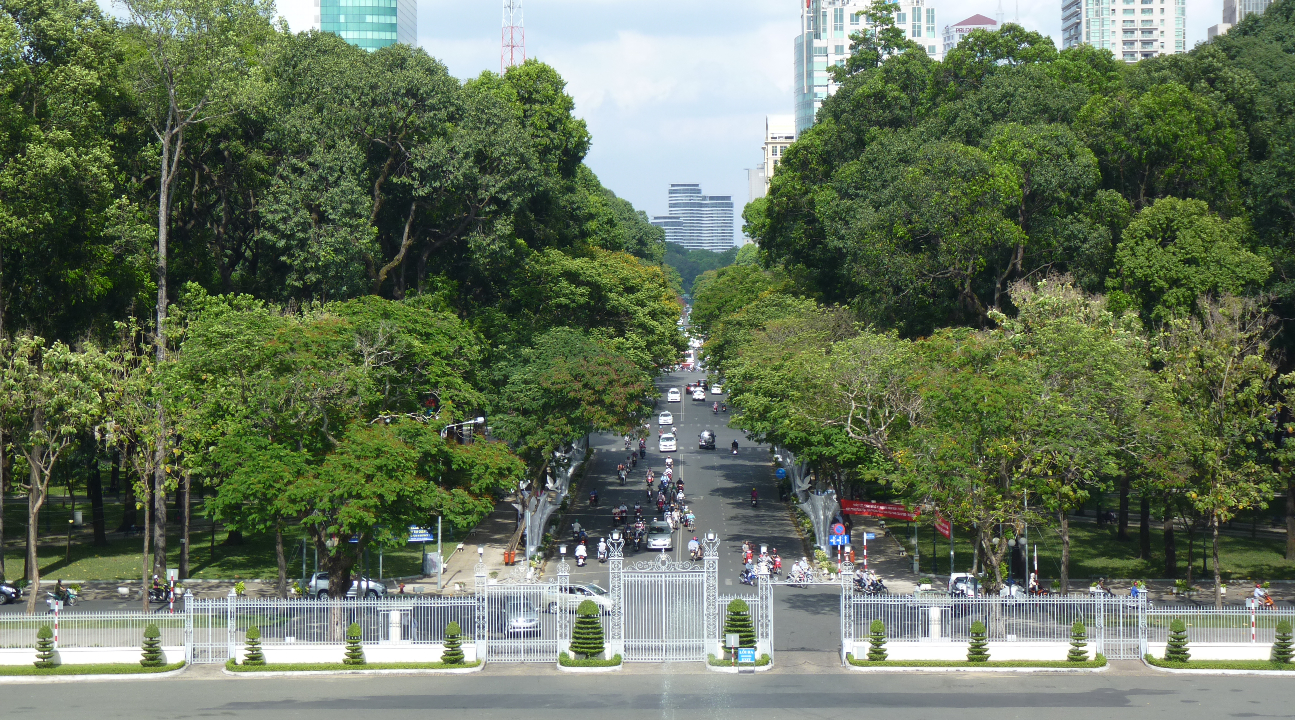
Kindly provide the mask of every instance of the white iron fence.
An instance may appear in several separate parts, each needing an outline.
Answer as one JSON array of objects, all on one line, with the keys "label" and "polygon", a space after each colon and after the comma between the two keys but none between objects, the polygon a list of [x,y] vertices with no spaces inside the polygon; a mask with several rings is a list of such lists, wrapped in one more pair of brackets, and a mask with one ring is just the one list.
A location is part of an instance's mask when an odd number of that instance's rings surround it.
[{"label": "white iron fence", "polygon": [[1168,641],[1171,623],[1176,619],[1184,620],[1189,643],[1274,643],[1276,627],[1282,619],[1295,625],[1295,608],[1290,606],[1269,608],[1227,607],[1221,609],[1195,606],[1164,607],[1146,608],[1146,643],[1164,643]]},{"label": "white iron fence", "polygon": [[160,632],[161,645],[177,647],[185,644],[185,626],[186,618],[184,614],[124,612],[74,613],[63,612],[58,614],[29,615],[15,614],[0,615],[0,648],[36,648],[38,630],[45,625],[56,631],[56,646],[63,648],[101,648],[142,647],[144,630],[150,625],[156,625]]}]

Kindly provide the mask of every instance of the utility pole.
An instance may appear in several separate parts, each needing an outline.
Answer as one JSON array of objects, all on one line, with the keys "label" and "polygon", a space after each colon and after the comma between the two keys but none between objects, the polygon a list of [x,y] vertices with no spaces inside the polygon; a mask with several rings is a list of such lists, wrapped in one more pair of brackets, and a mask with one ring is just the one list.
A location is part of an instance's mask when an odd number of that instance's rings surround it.
[{"label": "utility pole", "polygon": [[524,63],[526,59],[522,0],[503,0],[503,9],[501,43],[501,74],[511,67]]}]

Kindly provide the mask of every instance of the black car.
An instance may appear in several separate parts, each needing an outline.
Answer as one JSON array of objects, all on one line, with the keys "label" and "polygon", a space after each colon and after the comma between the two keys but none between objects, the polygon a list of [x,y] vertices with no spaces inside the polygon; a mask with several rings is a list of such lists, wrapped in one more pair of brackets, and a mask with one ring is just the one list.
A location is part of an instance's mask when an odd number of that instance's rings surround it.
[{"label": "black car", "polygon": [[716,438],[714,433],[708,429],[699,434],[699,449],[707,449],[714,450],[716,447]]}]

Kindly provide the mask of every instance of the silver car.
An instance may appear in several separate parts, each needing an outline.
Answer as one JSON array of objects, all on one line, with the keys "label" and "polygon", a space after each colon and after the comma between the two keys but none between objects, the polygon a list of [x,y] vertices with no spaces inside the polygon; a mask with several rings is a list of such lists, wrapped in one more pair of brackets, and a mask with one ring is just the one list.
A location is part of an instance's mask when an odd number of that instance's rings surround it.
[{"label": "silver car", "polygon": [[539,611],[529,600],[518,598],[506,600],[504,610],[505,634],[509,636],[520,636],[539,635],[541,630],[540,624]]},{"label": "silver car", "polygon": [[564,610],[568,612],[574,612],[582,601],[590,600],[598,605],[603,614],[610,614],[612,605],[608,591],[594,583],[573,583],[568,586],[565,594],[561,594],[555,590],[546,590],[542,598],[542,603],[548,613],[554,613]]},{"label": "silver car", "polygon": [[[347,598],[355,598],[358,593],[363,593],[364,597],[373,598],[387,595],[387,587],[382,583],[364,576],[353,576],[352,583],[346,595]],[[320,572],[312,575],[306,588],[307,596],[319,599],[329,599],[329,593],[328,572]]]},{"label": "silver car", "polygon": [[649,525],[647,529],[647,548],[650,550],[660,550],[667,551],[672,550],[673,532],[670,526],[667,522],[660,520],[654,520]]}]

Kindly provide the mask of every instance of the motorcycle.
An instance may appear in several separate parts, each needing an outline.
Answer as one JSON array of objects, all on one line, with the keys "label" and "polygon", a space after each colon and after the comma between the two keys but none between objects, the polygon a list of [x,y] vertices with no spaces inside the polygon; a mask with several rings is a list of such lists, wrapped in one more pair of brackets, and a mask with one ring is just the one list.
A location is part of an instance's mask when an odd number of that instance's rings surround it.
[{"label": "motorcycle", "polygon": [[605,545],[600,545],[597,554],[597,558],[600,563],[606,563],[608,556],[608,552]]},{"label": "motorcycle", "polygon": [[21,588],[7,581],[0,584],[0,604],[8,604],[15,603],[21,600],[22,594]]},{"label": "motorcycle", "polygon": [[576,563],[578,567],[583,567],[586,563],[586,555],[576,554]]},{"label": "motorcycle", "polygon": [[752,496],[751,499],[751,505],[753,508],[758,507],[758,500],[756,496]]},{"label": "motorcycle", "polygon": [[78,600],[77,593],[69,588],[64,588],[61,593],[50,592],[46,592],[47,602],[52,603],[57,601],[61,601],[68,606],[73,606],[77,604]]},{"label": "motorcycle", "polygon": [[149,601],[157,603],[165,603],[169,601],[169,590],[165,587],[150,587],[149,592]]},{"label": "motorcycle", "polygon": [[717,415],[719,411],[719,409],[718,404],[713,404],[712,408],[713,414]]},{"label": "motorcycle", "polygon": [[645,459],[646,455],[646,445],[640,445],[639,452],[639,457]]},{"label": "motorcycle", "polygon": [[737,441],[734,441],[731,446],[731,451],[733,455],[737,455],[738,453],[738,445]]},{"label": "motorcycle", "polygon": [[739,576],[740,582],[745,585],[753,586],[755,581],[756,575],[754,571],[744,569]]},{"label": "motorcycle", "polygon": [[627,474],[623,469],[618,474],[619,483],[622,487],[625,485]]},{"label": "motorcycle", "polygon": [[595,489],[594,491],[590,491],[589,500],[589,505],[596,507],[598,504],[598,495]]}]

